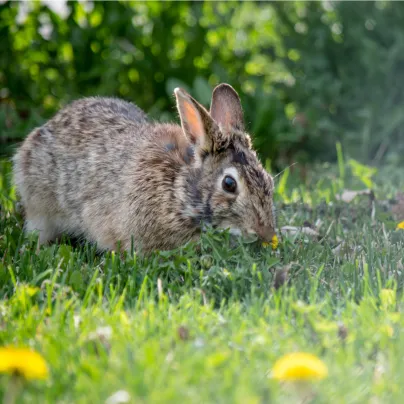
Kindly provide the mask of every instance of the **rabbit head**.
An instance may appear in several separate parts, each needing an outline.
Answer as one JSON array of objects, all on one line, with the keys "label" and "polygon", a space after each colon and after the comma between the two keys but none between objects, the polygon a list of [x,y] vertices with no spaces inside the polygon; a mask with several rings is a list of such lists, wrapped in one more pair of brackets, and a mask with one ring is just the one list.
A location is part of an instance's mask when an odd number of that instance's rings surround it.
[{"label": "rabbit head", "polygon": [[188,167],[182,186],[183,204],[183,214],[194,219],[197,223],[207,223],[219,228],[230,229],[230,233],[247,235],[254,234],[264,241],[270,242],[275,234],[275,219],[273,199],[273,180],[260,163],[252,147],[249,135],[245,133],[242,108],[238,94],[230,85],[222,84],[214,89],[209,112],[181,88],[174,90],[183,131],[193,146],[193,157],[192,165]]}]

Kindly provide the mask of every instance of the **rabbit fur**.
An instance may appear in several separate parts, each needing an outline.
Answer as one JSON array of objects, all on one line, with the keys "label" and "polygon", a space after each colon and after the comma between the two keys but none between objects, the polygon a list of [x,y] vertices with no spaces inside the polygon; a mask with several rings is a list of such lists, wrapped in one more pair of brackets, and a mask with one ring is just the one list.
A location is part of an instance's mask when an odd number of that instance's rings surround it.
[{"label": "rabbit fur", "polygon": [[97,244],[98,249],[130,249],[133,244],[136,249],[146,251],[172,249],[198,237],[205,222],[215,227],[226,228],[237,234],[255,234],[265,241],[270,241],[275,233],[275,218],[273,204],[273,179],[263,168],[251,146],[250,137],[245,132],[240,98],[230,85],[222,84],[215,88],[209,112],[180,87],[174,90],[181,125],[151,122],[143,111],[131,103],[113,98],[92,97],[78,100],[68,105],[42,126],[33,130],[20,147],[13,159],[14,180],[26,215],[25,232],[38,231],[40,244],[54,240],[63,233],[83,237]]}]

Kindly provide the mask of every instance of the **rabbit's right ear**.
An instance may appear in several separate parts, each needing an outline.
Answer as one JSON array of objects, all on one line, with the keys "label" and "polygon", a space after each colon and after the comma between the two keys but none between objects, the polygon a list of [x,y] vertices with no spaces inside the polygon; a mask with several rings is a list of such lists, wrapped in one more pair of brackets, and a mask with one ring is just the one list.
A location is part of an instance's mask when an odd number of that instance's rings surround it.
[{"label": "rabbit's right ear", "polygon": [[177,103],[177,108],[180,116],[182,129],[191,142],[209,153],[213,150],[213,140],[211,135],[214,131],[214,128],[218,126],[211,117],[207,110],[195,100],[184,90],[180,88],[176,88],[174,91]]}]

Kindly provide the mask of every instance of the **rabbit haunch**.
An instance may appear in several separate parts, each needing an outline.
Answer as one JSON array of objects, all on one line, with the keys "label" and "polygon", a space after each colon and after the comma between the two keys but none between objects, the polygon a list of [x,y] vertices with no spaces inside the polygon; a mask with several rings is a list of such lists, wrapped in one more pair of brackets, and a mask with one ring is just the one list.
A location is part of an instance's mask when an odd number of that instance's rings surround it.
[{"label": "rabbit haunch", "polygon": [[222,84],[215,88],[209,112],[182,89],[176,89],[175,93],[181,125],[150,122],[144,112],[134,105],[118,99],[97,97],[81,99],[65,107],[43,126],[32,131],[14,156],[14,178],[26,215],[26,231],[38,230],[40,244],[50,241],[64,233],[83,236],[101,249],[117,249],[118,242],[123,249],[130,249],[133,240],[135,248],[146,251],[174,248],[198,236],[204,222],[242,234],[254,233],[267,242],[274,236],[275,221],[272,196],[273,182],[269,174],[263,169],[251,147],[250,138],[244,131],[243,116],[239,97],[230,85]]}]

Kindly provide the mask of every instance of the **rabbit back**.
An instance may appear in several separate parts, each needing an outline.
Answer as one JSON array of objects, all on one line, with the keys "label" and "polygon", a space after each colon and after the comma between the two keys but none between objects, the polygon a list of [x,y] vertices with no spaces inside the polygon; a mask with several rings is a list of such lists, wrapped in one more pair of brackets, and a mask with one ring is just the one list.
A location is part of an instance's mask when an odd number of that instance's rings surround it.
[{"label": "rabbit back", "polygon": [[[120,100],[104,98],[90,98],[77,101],[63,109],[44,125],[31,132],[14,158],[14,173],[16,185],[27,215],[27,230],[39,230],[41,243],[51,239],[64,232],[83,236],[98,243],[100,248],[113,248],[118,240],[127,245],[133,235],[143,242],[147,241],[145,235],[157,220],[155,217],[147,221],[151,206],[170,193],[171,182],[166,180],[165,175],[173,179],[183,163],[183,152],[174,153],[181,148],[185,150],[188,144],[179,127],[175,125],[158,125],[150,123],[143,111],[132,104]],[[164,224],[155,223],[154,233],[164,231]],[[165,201],[165,206],[170,206],[169,201]],[[173,149],[167,151],[167,145]],[[170,153],[174,160],[169,160]]]}]

